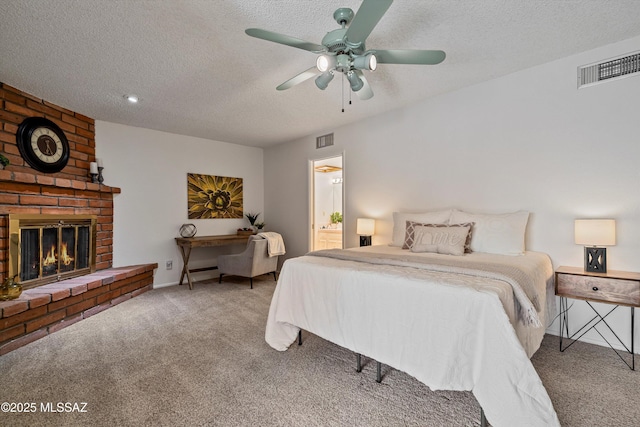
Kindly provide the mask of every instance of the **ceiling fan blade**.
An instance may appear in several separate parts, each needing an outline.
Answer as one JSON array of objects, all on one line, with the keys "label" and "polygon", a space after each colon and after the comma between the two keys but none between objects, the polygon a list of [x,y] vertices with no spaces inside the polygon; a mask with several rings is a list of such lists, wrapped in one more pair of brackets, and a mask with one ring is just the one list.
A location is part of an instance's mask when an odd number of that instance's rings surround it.
[{"label": "ceiling fan blade", "polygon": [[369,35],[390,6],[394,0],[363,0],[363,1],[353,20],[350,24],[345,34],[345,38],[352,44],[358,44],[364,42]]},{"label": "ceiling fan blade", "polygon": [[365,77],[363,72],[359,70],[355,70],[356,73],[362,81],[364,85],[361,89],[357,92],[356,93],[361,100],[367,100],[373,97],[373,92],[366,78]]},{"label": "ceiling fan blade", "polygon": [[247,35],[261,39],[285,45],[317,53],[325,52],[328,50],[325,46],[309,42],[293,37],[265,30],[254,28],[250,28],[244,31]]},{"label": "ceiling fan blade", "polygon": [[314,77],[320,73],[315,66],[306,70],[292,78],[283,83],[277,87],[277,90],[285,90],[290,88],[311,78]]},{"label": "ceiling fan blade", "polygon": [[438,50],[422,50],[400,49],[393,50],[375,50],[374,53],[378,63],[395,64],[410,64],[433,65],[441,63],[445,59],[446,55],[444,51]]}]

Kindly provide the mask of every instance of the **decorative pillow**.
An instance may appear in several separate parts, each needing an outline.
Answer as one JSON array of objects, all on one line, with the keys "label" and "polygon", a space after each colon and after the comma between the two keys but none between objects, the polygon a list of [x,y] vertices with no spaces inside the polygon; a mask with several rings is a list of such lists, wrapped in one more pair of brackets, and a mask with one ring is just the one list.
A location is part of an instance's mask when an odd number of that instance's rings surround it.
[{"label": "decorative pillow", "polygon": [[470,213],[454,210],[451,216],[451,223],[460,223],[473,222],[471,242],[470,247],[472,251],[509,255],[522,255],[525,250],[525,232],[530,212],[520,211],[514,213],[500,214],[478,214]]},{"label": "decorative pillow", "polygon": [[411,249],[414,243],[415,229],[418,226],[445,227],[452,225],[464,226],[468,226],[470,229],[466,239],[464,248],[467,253],[471,252],[470,246],[471,238],[471,229],[474,225],[473,223],[451,224],[441,224],[419,223],[411,221],[407,221],[406,231],[405,236],[405,240],[402,249]]},{"label": "decorative pillow", "polygon": [[470,248],[472,238],[474,223],[472,222],[467,222],[469,223],[449,224],[452,226],[460,226],[464,227],[468,226],[469,230],[465,241],[464,250],[465,253],[470,253],[472,252],[471,247]]},{"label": "decorative pillow", "polygon": [[407,221],[412,221],[421,223],[440,224],[448,224],[450,215],[452,211],[450,209],[446,210],[421,213],[405,213],[393,212],[393,230],[391,247],[392,246],[402,247],[404,245]]},{"label": "decorative pillow", "polygon": [[411,250],[413,252],[433,252],[442,254],[457,255],[464,255],[465,243],[471,227],[470,225],[463,226],[459,225],[447,226],[425,226],[419,225],[415,227],[415,240]]}]

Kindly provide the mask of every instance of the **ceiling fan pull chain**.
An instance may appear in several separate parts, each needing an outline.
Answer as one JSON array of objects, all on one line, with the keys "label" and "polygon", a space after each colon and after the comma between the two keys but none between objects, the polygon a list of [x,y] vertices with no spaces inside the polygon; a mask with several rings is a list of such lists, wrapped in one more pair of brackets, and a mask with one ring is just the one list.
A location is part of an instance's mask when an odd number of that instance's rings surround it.
[{"label": "ceiling fan pull chain", "polygon": [[342,74],[341,84],[342,90],[342,94],[341,98],[342,104],[342,112],[343,114],[345,110],[344,109],[344,74]]}]

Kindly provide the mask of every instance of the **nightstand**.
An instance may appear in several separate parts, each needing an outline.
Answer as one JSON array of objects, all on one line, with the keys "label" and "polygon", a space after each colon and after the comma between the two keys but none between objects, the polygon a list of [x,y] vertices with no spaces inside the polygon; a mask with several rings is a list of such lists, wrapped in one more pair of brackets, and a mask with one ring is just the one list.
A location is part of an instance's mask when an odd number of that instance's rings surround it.
[{"label": "nightstand", "polygon": [[[635,370],[634,337],[634,307],[640,307],[640,273],[619,271],[610,271],[606,273],[598,273],[586,272],[582,268],[560,266],[555,273],[555,283],[556,295],[560,296],[560,352],[564,351],[590,330],[595,329],[612,349],[630,369]],[[570,336],[568,324],[567,298],[584,300],[594,312],[595,316],[583,326]],[[607,322],[606,317],[621,306],[631,307],[631,348],[626,346]],[[606,326],[631,356],[631,363],[630,365],[599,331],[596,327],[600,322]],[[605,303],[615,305],[606,314],[602,315],[593,307],[592,302]],[[570,344],[563,348],[563,338],[574,340]]]}]

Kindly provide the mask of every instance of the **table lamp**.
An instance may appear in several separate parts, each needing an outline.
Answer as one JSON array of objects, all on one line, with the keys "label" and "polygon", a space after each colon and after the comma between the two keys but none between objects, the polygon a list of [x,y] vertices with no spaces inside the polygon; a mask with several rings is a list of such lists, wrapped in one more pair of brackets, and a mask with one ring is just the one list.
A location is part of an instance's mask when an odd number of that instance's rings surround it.
[{"label": "table lamp", "polygon": [[360,236],[360,246],[371,246],[371,237],[375,231],[375,220],[368,218],[357,218],[357,229],[356,233]]},{"label": "table lamp", "polygon": [[585,271],[603,273],[607,273],[606,258],[606,248],[599,246],[612,246],[616,244],[615,227],[615,219],[575,219],[575,244],[580,244],[585,246],[584,251],[585,256],[584,267]]}]

